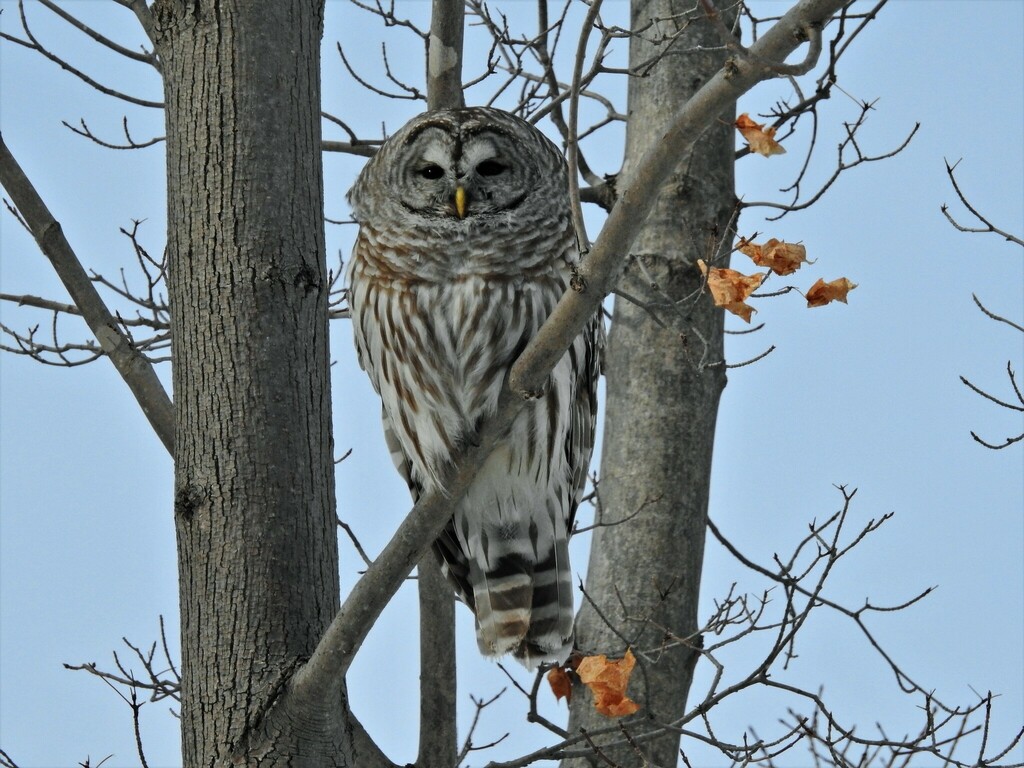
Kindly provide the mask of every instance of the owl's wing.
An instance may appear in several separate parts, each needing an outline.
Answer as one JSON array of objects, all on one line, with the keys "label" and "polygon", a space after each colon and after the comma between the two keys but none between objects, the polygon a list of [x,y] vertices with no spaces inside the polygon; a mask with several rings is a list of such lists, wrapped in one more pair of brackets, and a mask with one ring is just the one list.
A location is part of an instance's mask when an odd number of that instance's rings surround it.
[{"label": "owl's wing", "polygon": [[392,426],[391,420],[382,402],[382,422],[385,442],[393,462],[400,475],[406,483],[415,502],[419,497],[421,489],[419,483],[412,477],[412,467],[406,455]]},{"label": "owl's wing", "polygon": [[[455,588],[459,598],[474,610],[473,593],[469,580],[469,563],[459,544],[456,533],[454,519],[448,522],[443,532],[433,543],[433,550],[445,576]],[[414,504],[418,501],[423,489],[412,473],[412,467],[392,427],[390,418],[382,405],[382,418],[385,441],[395,467],[409,488]]]},{"label": "owl's wing", "polygon": [[567,530],[571,532],[576,511],[585,487],[594,446],[596,422],[598,409],[597,388],[601,370],[605,335],[600,308],[569,350],[571,364],[576,376],[576,388],[565,446],[568,464],[572,469],[572,489]]}]

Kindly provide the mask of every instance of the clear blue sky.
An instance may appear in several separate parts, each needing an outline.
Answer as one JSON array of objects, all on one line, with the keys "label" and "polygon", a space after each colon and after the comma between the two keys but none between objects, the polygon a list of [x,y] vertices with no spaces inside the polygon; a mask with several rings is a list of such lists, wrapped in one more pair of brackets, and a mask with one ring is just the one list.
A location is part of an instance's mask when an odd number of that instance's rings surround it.
[{"label": "clear blue sky", "polygon": [[[854,45],[839,72],[839,85],[856,99],[878,101],[859,139],[865,153],[888,152],[920,121],[922,129],[906,151],[892,160],[851,170],[811,209],[769,225],[757,208],[744,213],[740,230],[804,243],[815,265],[791,280],[804,289],[817,277],[847,276],[859,285],[848,304],[807,311],[796,293],[756,303],[764,331],[729,339],[729,359],[743,361],[774,343],[778,350],[758,364],[730,372],[716,438],[711,517],[746,553],[762,561],[788,553],[812,519],[828,516],[841,502],[833,483],[858,487],[851,527],[894,510],[895,516],[836,571],[829,595],[850,602],[898,603],[932,585],[939,589],[909,611],[875,617],[870,625],[907,672],[951,702],[972,703],[976,692],[998,692],[991,742],[1001,743],[1024,722],[1024,445],[993,453],[972,442],[970,429],[996,441],[1020,432],[1022,419],[972,394],[958,381],[961,374],[1004,399],[1013,397],[1004,371],[1008,359],[1022,372],[1022,336],[978,313],[970,294],[1019,324],[1024,316],[1024,252],[996,237],[959,234],[939,214],[942,202],[967,221],[944,174],[943,158],[962,159],[958,178],[974,204],[999,226],[1024,233],[1024,53],[1024,2],[902,2],[891,3]],[[66,371],[3,353],[0,360],[0,746],[25,768],[64,765],[115,755],[105,766],[137,766],[129,708],[97,679],[63,670],[62,662],[112,664],[110,650],[126,651],[120,637],[146,646],[157,637],[159,615],[165,615],[172,645],[177,633],[171,462],[110,365],[104,361]],[[118,228],[142,218],[141,242],[156,253],[165,241],[163,150],[113,153],[70,134],[59,122],[84,118],[97,133],[114,140],[126,113],[136,140],[162,134],[162,114],[102,97],[40,57],[0,43],[0,130],[88,267],[112,277],[134,257]],[[355,363],[347,322],[332,325],[337,447],[354,452],[338,469],[339,510],[371,553],[378,551],[409,505],[381,441],[375,395]],[[787,680],[826,691],[840,716],[869,732],[877,720],[893,734],[917,725],[916,702],[899,696],[891,676],[848,625],[822,615],[808,626]],[[413,591],[406,587],[375,629],[350,675],[353,704],[370,731],[400,765],[415,756],[416,659]],[[394,130],[422,107],[367,96],[348,78],[333,51],[339,38],[366,73],[376,76],[379,26],[340,0],[329,1],[323,66],[325,106],[366,136]],[[99,49],[34,3],[27,8],[41,37],[104,83],[159,101],[157,76]],[[0,218],[0,292],[66,298],[51,269],[24,232],[5,211]],[[488,742],[511,730],[507,741],[469,764],[510,757],[549,742],[544,731],[525,723],[523,700],[510,690],[483,717],[475,741]],[[508,684],[498,667],[477,658],[469,613],[459,609],[460,699],[464,726],[473,714],[468,695],[490,697]],[[747,201],[776,199],[802,157],[798,137],[784,158],[747,157],[738,167],[738,192]],[[777,699],[753,694],[722,708],[713,721],[720,736],[735,743],[749,724],[768,737],[783,714]],[[755,594],[766,588],[711,542],[703,578],[702,619],[733,582]],[[150,766],[173,766],[180,761],[177,726],[164,704],[146,704],[141,721]],[[133,15],[111,3],[77,0],[70,8],[129,47],[143,43]],[[825,133],[810,185],[827,175],[843,122],[857,118],[855,101],[837,92],[823,110]],[[327,216],[347,218],[344,196],[361,160],[330,155],[325,159]],[[408,37],[391,50],[391,64],[415,79],[423,58]],[[599,173],[617,171],[621,148],[612,134],[589,153]],[[46,315],[2,303],[1,322],[19,329],[49,321]],[[765,112],[783,91],[769,85],[744,97],[740,111]],[[352,227],[328,226],[329,257],[350,249]],[[343,540],[342,587],[349,588],[362,564]],[[759,648],[739,646],[728,659],[732,676],[745,671]],[[18,27],[16,3],[1,0],[0,28],[13,33]],[[626,25],[626,4],[610,0],[605,6],[607,20]],[[587,540],[574,544],[574,566],[583,572]],[[725,761],[695,749],[695,765],[721,765]],[[810,761],[796,753],[779,764],[798,767]],[[547,714],[560,719],[560,707],[545,699]],[[69,338],[82,333],[72,321],[63,326]],[[708,684],[708,669],[699,669],[697,686]],[[480,70],[478,48],[466,71]],[[609,92],[624,111],[622,89]],[[428,3],[410,7],[423,18]]]}]

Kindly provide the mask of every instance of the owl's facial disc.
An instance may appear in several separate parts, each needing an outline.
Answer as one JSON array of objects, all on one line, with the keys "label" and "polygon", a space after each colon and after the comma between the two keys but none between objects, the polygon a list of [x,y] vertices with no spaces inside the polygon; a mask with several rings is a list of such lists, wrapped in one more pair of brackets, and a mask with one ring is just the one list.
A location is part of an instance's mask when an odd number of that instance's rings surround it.
[{"label": "owl's facial disc", "polygon": [[513,163],[509,158],[515,155],[512,138],[502,133],[487,131],[455,135],[437,126],[426,126],[408,140],[409,160],[404,166],[399,180],[402,204],[408,210],[431,217],[466,219],[477,216],[507,212],[519,205],[529,192],[529,163]]}]

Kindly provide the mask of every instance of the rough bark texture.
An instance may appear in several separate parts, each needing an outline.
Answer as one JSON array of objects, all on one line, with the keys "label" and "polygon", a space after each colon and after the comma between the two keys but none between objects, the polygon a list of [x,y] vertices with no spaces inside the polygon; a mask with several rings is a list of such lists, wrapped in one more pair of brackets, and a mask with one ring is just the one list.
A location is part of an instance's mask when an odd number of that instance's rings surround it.
[{"label": "rough bark texture", "polygon": [[[601,614],[585,599],[577,621],[577,642],[582,651],[621,655],[629,643],[639,658],[630,693],[644,708],[641,714],[668,723],[682,716],[692,675],[693,654],[679,645],[660,652],[668,631],[681,638],[695,632],[717,405],[726,380],[722,366],[700,368],[702,354],[710,361],[722,360],[723,315],[709,300],[691,300],[701,283],[696,258],[712,259],[728,227],[734,203],[732,109],[706,131],[663,184],[657,203],[632,249],[631,262],[619,285],[625,292],[661,306],[656,311],[669,327],[659,327],[644,310],[622,299],[616,300],[606,357],[607,402],[600,489],[605,521],[621,519],[646,505],[629,523],[595,529],[585,590]],[[625,177],[627,184],[631,165],[653,144],[660,141],[677,109],[721,68],[725,55],[714,27],[699,20],[684,30],[671,49],[687,53],[665,56],[646,77],[630,79]],[[616,765],[676,766],[680,737],[670,732],[640,744],[642,757],[633,746],[611,747],[604,752]],[[634,0],[631,14],[634,28],[645,25],[651,18],[682,19],[694,7],[692,1]],[[594,711],[589,695],[573,696],[569,732],[607,727],[610,721]],[[634,67],[664,52],[645,35],[631,38],[630,61]],[[685,319],[664,304],[666,297],[679,304]],[[706,352],[692,328],[708,341]],[[583,761],[565,761],[574,768],[587,764]],[[709,51],[690,53],[698,45]]]},{"label": "rough bark texture", "polygon": [[156,47],[163,64],[167,123],[169,292],[175,360],[173,376],[176,417],[175,515],[179,555],[182,665],[182,739],[185,766],[246,765],[327,766],[345,764],[342,700],[323,702],[253,754],[249,743],[283,684],[311,651],[339,608],[338,556],[335,526],[322,192],[319,67],[323,16],[322,0],[267,4],[232,0],[158,0],[154,7]]}]

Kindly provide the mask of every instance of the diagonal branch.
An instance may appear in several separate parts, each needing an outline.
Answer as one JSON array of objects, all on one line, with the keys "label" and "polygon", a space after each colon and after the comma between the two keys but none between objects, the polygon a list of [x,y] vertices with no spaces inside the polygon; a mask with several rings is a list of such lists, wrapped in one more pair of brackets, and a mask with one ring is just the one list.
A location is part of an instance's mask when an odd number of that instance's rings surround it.
[{"label": "diagonal branch", "polygon": [[102,45],[119,54],[135,61],[152,65],[159,70],[159,62],[155,53],[134,51],[119,44],[96,31],[63,9],[51,0],[38,0],[43,6]]},{"label": "diagonal branch", "polygon": [[952,164],[947,160],[945,160],[946,173],[959,199],[964,206],[985,227],[971,227],[959,224],[949,212],[948,205],[943,204],[940,210],[950,223],[959,231],[970,233],[991,233],[999,235],[1009,242],[1024,246],[1024,240],[1017,236],[995,226],[971,204],[961,189],[955,177],[955,171],[961,160]]},{"label": "diagonal branch", "polygon": [[174,445],[174,416],[172,404],[152,365],[120,329],[117,320],[109,311],[64,235],[61,228],[9,150],[0,133],[0,182],[8,193],[44,254],[49,260],[104,351],[128,386],[166,449],[173,455]]},{"label": "diagonal branch", "polygon": [[[132,11],[136,16],[150,41],[154,41],[154,23],[151,8],[146,4],[146,0],[113,0],[117,3]],[[159,60],[154,64],[159,70]]]},{"label": "diagonal branch", "polygon": [[30,30],[25,12],[23,0],[19,0],[18,6],[22,28],[27,40],[24,40],[0,31],[0,38],[38,52],[47,59],[55,63],[63,69],[104,94],[115,97],[139,106],[154,108],[163,108],[163,103],[139,98],[130,95],[104,85],[95,80],[41,44]]}]

